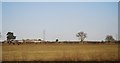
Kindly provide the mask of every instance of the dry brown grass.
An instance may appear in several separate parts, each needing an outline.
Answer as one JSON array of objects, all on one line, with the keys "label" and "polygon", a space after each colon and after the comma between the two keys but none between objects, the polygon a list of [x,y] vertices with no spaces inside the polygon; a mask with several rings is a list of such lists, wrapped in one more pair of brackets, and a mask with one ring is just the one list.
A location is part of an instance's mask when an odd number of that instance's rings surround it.
[{"label": "dry brown grass", "polygon": [[3,61],[117,61],[118,59],[118,45],[116,44],[63,44],[65,43],[61,44],[53,43],[55,44],[29,44],[13,45],[3,44],[2,51],[2,57]]},{"label": "dry brown grass", "polygon": [[0,63],[2,60],[2,47],[0,43]]}]

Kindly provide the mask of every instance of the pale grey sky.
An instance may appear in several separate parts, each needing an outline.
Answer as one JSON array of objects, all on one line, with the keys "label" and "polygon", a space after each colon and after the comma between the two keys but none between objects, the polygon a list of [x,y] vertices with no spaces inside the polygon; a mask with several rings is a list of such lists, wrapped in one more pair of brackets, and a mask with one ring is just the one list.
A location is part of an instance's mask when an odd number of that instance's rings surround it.
[{"label": "pale grey sky", "polygon": [[7,2],[116,2],[120,1],[120,0],[2,0],[0,1]]},{"label": "pale grey sky", "polygon": [[24,3],[16,2],[12,3],[8,2],[4,2],[3,4],[2,2],[2,10],[3,16],[2,14],[3,20],[3,39],[6,39],[6,35],[5,34],[9,31],[13,31],[17,37],[17,39],[36,38],[43,38],[43,30],[46,30],[46,40],[54,40],[57,38],[59,38],[61,40],[77,40],[77,37],[75,36],[77,32],[82,31],[86,32],[88,37],[87,38],[86,40],[104,40],[105,36],[109,34],[113,35],[115,39],[117,32],[118,34],[118,3],[116,2],[86,2],[70,2],[72,3],[64,2],[60,3],[60,2],[55,3],[43,2],[45,3],[40,2],[34,3],[35,2],[27,3],[28,2]]}]

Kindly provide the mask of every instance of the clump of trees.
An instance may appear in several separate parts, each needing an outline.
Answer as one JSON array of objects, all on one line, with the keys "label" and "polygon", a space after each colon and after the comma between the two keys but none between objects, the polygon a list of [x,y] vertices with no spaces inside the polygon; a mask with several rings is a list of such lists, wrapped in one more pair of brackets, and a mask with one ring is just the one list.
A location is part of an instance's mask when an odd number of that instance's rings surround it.
[{"label": "clump of trees", "polygon": [[56,42],[58,42],[58,39],[56,39]]},{"label": "clump of trees", "polygon": [[76,34],[76,38],[77,36],[81,41],[82,43],[84,40],[87,36],[88,35],[84,32],[79,32]]},{"label": "clump of trees", "polygon": [[17,38],[15,37],[17,36],[14,36],[13,32],[9,32],[5,35],[7,35],[7,39],[8,43],[10,43]]},{"label": "clump of trees", "polygon": [[112,35],[107,35],[105,39],[107,42],[111,42],[115,40]]}]

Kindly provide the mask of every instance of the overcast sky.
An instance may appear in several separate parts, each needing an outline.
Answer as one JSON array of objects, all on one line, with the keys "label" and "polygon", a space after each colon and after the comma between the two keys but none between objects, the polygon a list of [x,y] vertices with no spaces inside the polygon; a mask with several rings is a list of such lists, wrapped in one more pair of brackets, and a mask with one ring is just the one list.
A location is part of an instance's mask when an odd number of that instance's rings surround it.
[{"label": "overcast sky", "polygon": [[46,41],[47,40],[54,40],[57,38],[61,40],[77,40],[76,33],[83,31],[86,33],[87,33],[87,39],[85,40],[104,40],[106,35],[111,34],[109,35],[113,35],[114,38],[116,38],[116,34],[118,34],[118,3],[116,2],[85,2],[87,3],[79,2],[73,2],[69,3],[65,2],[60,3],[60,2],[55,3],[45,2],[47,3],[37,2],[38,3],[33,2],[29,3],[11,2],[3,2],[2,5],[2,22],[3,28],[2,26],[3,39],[6,39],[6,33],[10,31],[14,32],[17,37],[17,39],[33,39],[38,38],[43,39],[43,30],[45,30]]}]

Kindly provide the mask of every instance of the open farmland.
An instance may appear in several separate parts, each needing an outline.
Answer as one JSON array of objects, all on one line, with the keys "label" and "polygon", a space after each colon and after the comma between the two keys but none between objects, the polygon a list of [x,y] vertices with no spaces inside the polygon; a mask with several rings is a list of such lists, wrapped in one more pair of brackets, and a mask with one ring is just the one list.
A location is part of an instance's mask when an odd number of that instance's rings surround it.
[{"label": "open farmland", "polygon": [[72,44],[66,43],[68,44],[64,43],[48,43],[44,44],[46,43],[37,44],[33,43],[34,44],[24,44],[16,45],[10,44],[12,45],[7,44],[3,44],[2,47],[2,60],[5,61],[118,61],[118,45],[116,44],[86,44],[88,43],[83,44],[79,43]]}]

